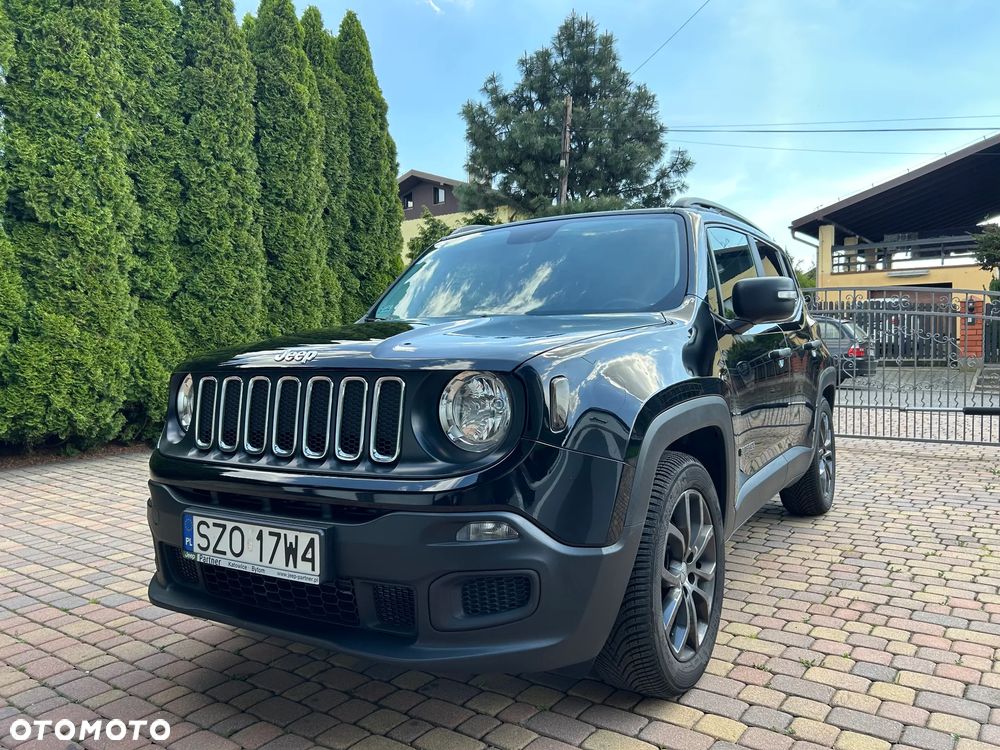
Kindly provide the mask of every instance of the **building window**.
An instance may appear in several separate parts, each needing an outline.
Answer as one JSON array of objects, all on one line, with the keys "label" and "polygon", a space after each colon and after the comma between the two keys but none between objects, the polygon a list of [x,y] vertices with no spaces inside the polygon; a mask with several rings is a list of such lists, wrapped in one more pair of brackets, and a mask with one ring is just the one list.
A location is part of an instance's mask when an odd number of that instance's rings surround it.
[{"label": "building window", "polygon": [[445,201],[445,189],[442,187],[438,187],[436,185],[433,189],[433,203],[436,205],[443,204]]},{"label": "building window", "polygon": [[413,192],[405,194],[402,198],[403,208],[406,209],[412,209],[414,205],[412,193]]}]

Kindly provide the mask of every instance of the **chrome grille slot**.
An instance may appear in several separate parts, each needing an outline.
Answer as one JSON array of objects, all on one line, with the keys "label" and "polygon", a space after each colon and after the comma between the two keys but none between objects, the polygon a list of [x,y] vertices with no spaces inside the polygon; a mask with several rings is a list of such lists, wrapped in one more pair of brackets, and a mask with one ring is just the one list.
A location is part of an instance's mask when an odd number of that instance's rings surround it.
[{"label": "chrome grille slot", "polygon": [[307,458],[318,459],[323,458],[326,454],[329,446],[332,403],[333,405],[333,382],[327,377],[314,377],[308,381],[306,392],[303,437],[303,453]]},{"label": "chrome grille slot", "polygon": [[261,376],[256,376],[249,381],[246,402],[244,449],[248,454],[260,454],[265,450],[270,408],[270,396],[271,384],[268,378]]},{"label": "chrome grille slot", "polygon": [[198,447],[204,449],[211,447],[215,433],[216,398],[217,382],[214,377],[204,377],[199,381],[197,397],[197,409],[195,429],[195,439]]},{"label": "chrome grille slot", "polygon": [[278,380],[276,390],[272,436],[272,450],[276,456],[285,457],[293,455],[296,449],[299,424],[299,411],[301,384],[297,377],[286,376]]},{"label": "chrome grille slot", "polygon": [[388,463],[396,460],[399,455],[403,408],[404,383],[399,377],[382,377],[375,383],[372,410],[372,419],[369,452],[372,460],[381,463]]},{"label": "chrome grille slot", "polygon": [[220,402],[218,445],[221,450],[229,452],[235,451],[239,441],[242,407],[243,389],[242,380],[237,377],[228,377],[223,380],[221,391]]},{"label": "chrome grille slot", "polygon": [[336,431],[335,436],[335,454],[338,459],[346,461],[354,461],[361,457],[363,447],[364,429],[367,405],[367,397],[368,383],[363,377],[346,377],[341,381],[338,398]]}]

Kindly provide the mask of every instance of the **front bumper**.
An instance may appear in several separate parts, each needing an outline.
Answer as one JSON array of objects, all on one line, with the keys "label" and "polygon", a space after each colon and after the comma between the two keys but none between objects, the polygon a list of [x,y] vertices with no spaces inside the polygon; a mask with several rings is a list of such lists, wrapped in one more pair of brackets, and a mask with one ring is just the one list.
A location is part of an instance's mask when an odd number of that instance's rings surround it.
[{"label": "front bumper", "polygon": [[[601,548],[564,545],[519,514],[504,511],[458,512],[396,510],[366,514],[327,513],[325,518],[312,519],[207,505],[204,496],[155,480],[150,482],[148,517],[157,555],[157,572],[149,586],[150,601],[164,608],[387,662],[441,671],[474,672],[542,671],[587,663],[599,653],[616,617],[638,548],[641,526],[626,527],[615,543]],[[319,587],[239,573],[185,560],[179,555],[184,510],[251,522],[322,530],[327,581]],[[472,520],[502,520],[518,529],[519,539],[499,542],[459,543],[454,540],[459,527]]]}]

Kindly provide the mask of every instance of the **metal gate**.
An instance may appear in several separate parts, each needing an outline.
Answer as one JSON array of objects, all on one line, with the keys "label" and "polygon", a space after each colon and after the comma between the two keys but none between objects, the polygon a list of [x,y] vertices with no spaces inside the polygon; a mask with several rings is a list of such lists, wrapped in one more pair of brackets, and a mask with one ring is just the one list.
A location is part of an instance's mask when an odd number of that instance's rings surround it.
[{"label": "metal gate", "polygon": [[840,378],[835,410],[836,430],[843,436],[979,444],[1000,444],[1000,293],[928,287],[833,287],[804,290],[809,311],[822,325],[820,330],[838,363]]}]

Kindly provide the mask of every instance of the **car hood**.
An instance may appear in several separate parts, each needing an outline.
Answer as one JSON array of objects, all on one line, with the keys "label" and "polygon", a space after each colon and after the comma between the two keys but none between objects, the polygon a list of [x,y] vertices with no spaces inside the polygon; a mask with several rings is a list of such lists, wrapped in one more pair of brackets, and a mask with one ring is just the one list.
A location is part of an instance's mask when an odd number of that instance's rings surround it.
[{"label": "car hood", "polygon": [[500,316],[413,322],[373,321],[271,339],[255,344],[212,353],[188,361],[178,370],[200,372],[221,369],[272,368],[347,369],[483,369],[509,372],[526,360],[555,347],[586,339],[646,326],[665,324],[665,317],[658,313],[625,313],[563,316],[536,315]]}]

